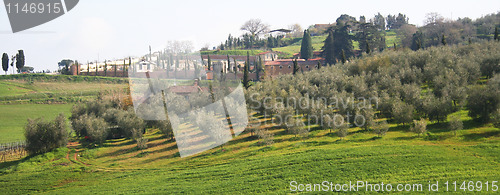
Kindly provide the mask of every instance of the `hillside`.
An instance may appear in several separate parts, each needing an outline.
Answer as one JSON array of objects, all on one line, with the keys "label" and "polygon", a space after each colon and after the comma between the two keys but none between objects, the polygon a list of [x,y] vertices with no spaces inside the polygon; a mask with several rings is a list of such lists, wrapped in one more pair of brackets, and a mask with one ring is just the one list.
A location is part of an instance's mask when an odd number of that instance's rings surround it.
[{"label": "hillside", "polygon": [[[38,193],[61,194],[74,193],[93,194],[98,193],[113,194],[136,193],[150,194],[167,193],[207,194],[270,193],[284,194],[293,192],[294,180],[298,184],[320,184],[325,181],[342,184],[359,181],[392,184],[395,191],[398,184],[410,187],[409,193],[416,191],[427,193],[429,182],[440,182],[440,193],[445,192],[443,184],[457,182],[457,190],[448,189],[460,193],[474,191],[491,193],[493,189],[484,187],[486,182],[498,182],[500,159],[500,132],[496,115],[500,104],[500,76],[495,74],[500,52],[500,44],[493,42],[484,42],[476,44],[445,47],[432,47],[417,51],[406,50],[388,51],[362,57],[345,64],[341,64],[295,75],[287,75],[255,84],[247,90],[247,105],[254,110],[251,120],[258,129],[272,134],[273,145],[265,145],[264,140],[250,132],[251,128],[224,145],[186,158],[181,158],[175,140],[168,139],[164,132],[154,128],[148,128],[143,138],[148,139],[147,149],[138,149],[136,141],[131,139],[111,139],[98,147],[94,144],[86,148],[78,144],[83,138],[72,137],[67,148],[61,148],[49,153],[0,164],[0,194],[21,194]],[[343,115],[355,114],[364,116],[366,120],[373,120],[370,126],[356,124],[357,120],[345,120],[352,125],[343,135],[339,126],[331,130],[309,120],[299,118],[325,112]],[[265,106],[267,102],[277,103],[277,96],[286,100],[290,97],[317,100],[318,107],[292,108],[289,104],[280,108],[252,107],[258,103]],[[301,131],[277,124],[274,120],[280,115],[289,112],[288,108],[297,109],[290,113],[293,118],[305,123]],[[353,98],[354,108],[336,107],[324,97]],[[362,108],[358,97],[379,97],[377,104]],[[385,135],[375,133],[382,122],[388,122],[388,131]],[[452,124],[458,120],[463,127],[453,132]],[[419,121],[425,123],[423,132],[416,131]],[[475,106],[490,113],[474,114]],[[491,98],[486,101],[477,101],[473,98]],[[476,185],[470,187],[470,180]]]},{"label": "hillside", "polygon": [[[189,158],[180,159],[174,143],[165,139],[153,129],[146,135],[150,140],[148,149],[140,151],[128,140],[116,140],[108,142],[104,147],[78,152],[79,157],[74,161],[75,150],[63,150],[32,158],[14,162],[0,164],[0,194],[12,194],[40,192],[51,193],[104,193],[109,194],[132,193],[222,193],[226,194],[243,193],[290,193],[290,181],[302,183],[320,183],[324,181],[343,183],[350,181],[359,181],[412,184],[416,183],[427,184],[429,180],[448,181],[490,181],[498,179],[500,159],[498,158],[500,138],[499,132],[489,126],[481,126],[468,121],[465,129],[455,138],[441,125],[432,125],[430,131],[439,139],[430,141],[393,125],[386,137],[380,139],[374,134],[357,129],[350,129],[350,135],[343,141],[324,130],[313,131],[307,140],[299,140],[290,135],[285,135],[282,129],[273,130],[276,143],[271,147],[262,146],[247,132],[224,146],[224,149],[217,148]],[[66,159],[66,152],[70,158]]]},{"label": "hillside", "polygon": [[36,74],[30,75],[16,75],[0,76],[0,111],[0,124],[0,143],[7,143],[20,141],[24,140],[23,133],[23,129],[28,118],[35,118],[44,117],[48,119],[53,118],[63,112],[66,116],[70,116],[70,110],[73,104],[91,99],[95,99],[99,93],[107,91],[124,90],[127,86],[128,81],[126,79],[97,77],[55,76]]},{"label": "hillside", "polygon": [[[291,58],[295,53],[299,53],[302,42],[301,38],[300,40],[288,46],[282,47],[274,48],[271,50],[284,53],[285,54],[281,57]],[[388,30],[385,35],[386,43],[387,47],[390,48],[394,47],[394,43],[399,44],[399,41],[396,35],[396,34],[395,30]],[[313,36],[312,39],[312,44],[314,51],[321,51],[322,48],[327,37],[326,35],[321,35],[323,36]],[[353,41],[353,46],[355,50],[359,50],[359,44],[357,41]]]}]

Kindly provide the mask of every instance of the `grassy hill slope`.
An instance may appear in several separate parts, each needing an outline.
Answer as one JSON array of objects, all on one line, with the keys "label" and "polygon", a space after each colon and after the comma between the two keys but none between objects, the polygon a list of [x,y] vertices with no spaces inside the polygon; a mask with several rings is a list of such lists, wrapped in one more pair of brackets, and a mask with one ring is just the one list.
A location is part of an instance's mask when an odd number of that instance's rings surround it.
[{"label": "grassy hill slope", "polygon": [[38,74],[30,75],[16,75],[0,76],[0,143],[14,142],[24,140],[23,133],[24,126],[28,118],[33,118],[44,117],[51,120],[60,113],[63,113],[69,117],[71,108],[74,103],[90,99],[95,99],[100,92],[112,90],[124,90],[128,85],[127,79],[117,78],[69,76],[59,75],[55,76]]},{"label": "grassy hill slope", "polygon": [[[359,129],[351,129],[348,137],[342,141],[335,135],[326,130],[314,130],[308,139],[298,139],[291,135],[286,135],[283,129],[274,129],[275,143],[272,147],[263,146],[246,132],[221,148],[217,148],[192,157],[180,158],[174,142],[165,139],[157,131],[151,130],[145,136],[149,138],[148,149],[138,150],[133,141],[121,139],[107,142],[105,146],[97,149],[88,149],[79,151],[77,161],[73,157],[79,148],[55,152],[19,161],[0,164],[0,194],[41,192],[62,194],[63,193],[104,193],[108,194],[133,193],[223,193],[227,194],[242,193],[290,193],[290,181],[301,183],[320,183],[324,181],[343,183],[350,181],[367,181],[372,183],[411,184],[417,183],[425,185],[430,181],[489,181],[498,180],[500,160],[500,131],[488,125],[484,126],[475,123],[469,119],[465,123],[465,130],[459,132],[456,137],[446,130],[447,123],[428,125],[432,136],[420,137],[403,129],[408,128],[392,125],[389,133],[382,138]],[[466,112],[455,113],[467,119]],[[70,157],[65,159],[65,152]]]}]

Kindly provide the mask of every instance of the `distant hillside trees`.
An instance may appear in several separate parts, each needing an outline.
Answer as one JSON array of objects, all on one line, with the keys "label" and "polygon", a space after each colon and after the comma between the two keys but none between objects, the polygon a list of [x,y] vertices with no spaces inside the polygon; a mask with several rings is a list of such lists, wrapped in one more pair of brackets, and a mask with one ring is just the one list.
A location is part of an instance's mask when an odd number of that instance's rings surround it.
[{"label": "distant hillside trees", "polygon": [[349,26],[340,25],[329,29],[329,35],[325,41],[323,48],[323,55],[327,64],[331,65],[336,63],[336,62],[341,60],[344,61],[354,56],[354,50],[352,42],[353,38],[348,32]]},{"label": "distant hillside trees", "polygon": [[42,118],[34,119],[28,119],[28,122],[25,127],[26,149],[30,155],[45,153],[49,152],[57,148],[66,146],[68,141],[69,133],[66,123],[66,119],[62,113],[53,121],[47,121]]},{"label": "distant hillside trees", "polygon": [[401,42],[401,46],[406,48],[410,48],[412,44],[413,35],[417,32],[418,28],[414,25],[406,24],[402,26],[395,32],[397,32],[397,36]]},{"label": "distant hillside trees", "polygon": [[418,31],[414,34],[413,34],[411,46],[410,48],[415,51],[419,50],[424,48],[424,36],[422,32]]},{"label": "distant hillside trees", "polygon": [[391,29],[389,30],[395,29],[399,29],[403,26],[408,24],[408,22],[409,18],[405,15],[401,13],[399,13],[398,16],[394,15],[388,15],[386,19],[387,22],[386,23],[387,29]]},{"label": "distant hillside trees", "polygon": [[375,15],[374,19],[372,21],[373,25],[378,29],[384,31],[385,31],[386,27],[386,24],[384,16],[379,13],[376,15]]},{"label": "distant hillside trees", "polygon": [[367,53],[371,50],[377,49],[381,51],[386,48],[385,33],[379,31],[375,25],[368,23],[364,23],[366,24],[360,24],[359,27],[359,31],[355,36],[356,40],[359,42],[359,46],[361,50]]},{"label": "distant hillside trees", "polygon": [[9,67],[9,57],[7,53],[3,53],[2,58],[2,68],[5,73],[6,75]]},{"label": "distant hillside trees", "polygon": [[300,55],[301,53],[301,58],[307,60],[313,58],[313,53],[312,40],[310,34],[308,30],[304,30],[304,33],[301,46]]}]

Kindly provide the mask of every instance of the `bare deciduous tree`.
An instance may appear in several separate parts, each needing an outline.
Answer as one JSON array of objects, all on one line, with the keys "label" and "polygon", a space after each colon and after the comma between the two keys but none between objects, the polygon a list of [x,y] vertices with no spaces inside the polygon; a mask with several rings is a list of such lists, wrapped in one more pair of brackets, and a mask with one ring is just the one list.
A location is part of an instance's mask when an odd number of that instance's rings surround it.
[{"label": "bare deciduous tree", "polygon": [[259,19],[252,19],[248,21],[241,27],[241,31],[242,30],[250,32],[253,36],[265,33],[269,31],[269,25],[268,25],[264,23]]},{"label": "bare deciduous tree", "polygon": [[444,17],[439,14],[440,13],[435,12],[431,12],[426,14],[426,20],[425,18],[424,23],[425,25],[439,23],[444,21]]},{"label": "bare deciduous tree", "polygon": [[401,46],[404,47],[408,48],[411,47],[413,35],[414,34],[417,32],[417,27],[414,25],[405,24],[397,30],[397,36],[401,41]]},{"label": "bare deciduous tree", "polygon": [[295,38],[297,37],[301,37],[303,34],[303,30],[301,26],[297,23],[295,24],[289,25],[288,29],[292,31],[290,32],[291,36]]}]

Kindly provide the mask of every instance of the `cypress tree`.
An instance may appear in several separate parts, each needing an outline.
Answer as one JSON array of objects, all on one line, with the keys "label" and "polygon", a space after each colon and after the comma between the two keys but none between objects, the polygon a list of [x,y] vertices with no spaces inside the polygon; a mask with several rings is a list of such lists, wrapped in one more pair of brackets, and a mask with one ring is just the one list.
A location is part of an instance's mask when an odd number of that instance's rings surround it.
[{"label": "cypress tree", "polygon": [[499,41],[500,40],[499,37],[498,27],[495,27],[494,40]]},{"label": "cypress tree", "polygon": [[299,71],[298,66],[297,58],[296,57],[293,61],[293,75],[297,75],[295,74]]},{"label": "cypress tree", "polygon": [[305,29],[304,33],[301,46],[301,58],[307,60],[312,58],[313,57],[313,53],[312,42],[311,37],[307,29],[306,31]]},{"label": "cypress tree", "polygon": [[446,39],[444,33],[442,36],[442,41],[441,42],[444,46],[447,45]]},{"label": "cypress tree", "polygon": [[247,60],[245,62],[244,71],[243,80],[243,84],[246,89],[250,88],[249,87],[249,80],[248,76],[249,77],[248,73],[249,69],[248,71],[249,65],[249,52],[247,52]]},{"label": "cypress tree", "polygon": [[104,75],[106,78],[107,74],[107,62],[105,59],[104,71]]},{"label": "cypress tree", "polygon": [[395,42],[394,45],[394,50],[397,50],[397,46]]},{"label": "cypress tree", "polygon": [[3,53],[2,58],[2,67],[5,72],[6,75],[8,70],[9,64],[9,57],[7,53]]},{"label": "cypress tree", "polygon": [[370,46],[368,42],[366,42],[366,53],[368,54],[372,53],[371,52]]},{"label": "cypress tree", "polygon": [[16,68],[17,68],[19,73],[20,73],[22,68],[23,68],[25,64],[25,60],[24,51],[22,50],[18,50],[18,53],[16,57]]},{"label": "cypress tree", "polygon": [[318,65],[317,69],[320,69],[321,67],[322,66],[320,61],[318,59],[318,62],[317,67]]},{"label": "cypress tree", "polygon": [[228,72],[232,71],[230,69],[230,58],[228,54],[227,57],[227,72]]},{"label": "cypress tree", "polygon": [[327,64],[332,65],[335,63],[334,47],[333,38],[333,32],[330,30],[327,38],[324,43],[322,56],[323,55]]},{"label": "cypress tree", "polygon": [[212,62],[211,61],[210,55],[208,55],[208,71],[212,70],[211,69]]},{"label": "cypress tree", "polygon": [[345,52],[342,48],[341,53],[341,60],[343,64],[345,64],[347,60],[346,57]]}]

